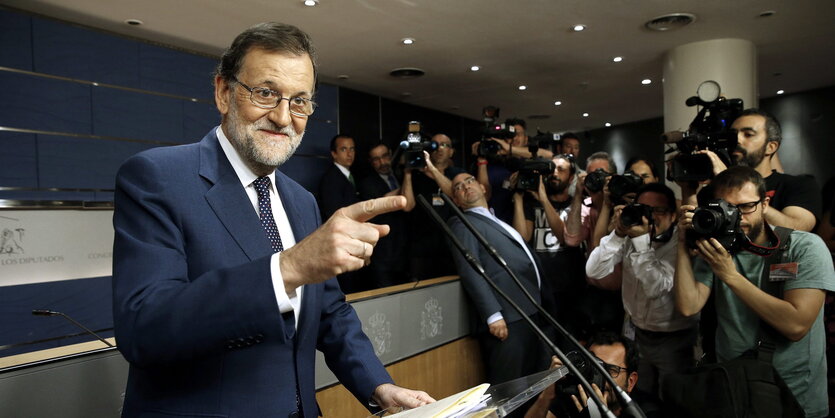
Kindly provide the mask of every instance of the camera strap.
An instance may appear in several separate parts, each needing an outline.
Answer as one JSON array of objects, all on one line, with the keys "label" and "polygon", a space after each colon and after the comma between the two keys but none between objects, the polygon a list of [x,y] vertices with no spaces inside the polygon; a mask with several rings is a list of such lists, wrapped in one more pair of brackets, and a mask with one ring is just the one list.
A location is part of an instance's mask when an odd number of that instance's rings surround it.
[{"label": "camera strap", "polygon": [[761,246],[754,243],[744,234],[740,232],[742,243],[741,247],[742,249],[762,257],[768,257],[781,246],[781,240],[768,223],[764,223],[769,242],[773,244],[772,246]]},{"label": "camera strap", "polygon": [[653,242],[668,243],[672,237],[675,228],[675,224],[668,227],[666,231],[660,234],[655,235],[655,225],[653,222],[651,226],[652,230],[651,241]]}]

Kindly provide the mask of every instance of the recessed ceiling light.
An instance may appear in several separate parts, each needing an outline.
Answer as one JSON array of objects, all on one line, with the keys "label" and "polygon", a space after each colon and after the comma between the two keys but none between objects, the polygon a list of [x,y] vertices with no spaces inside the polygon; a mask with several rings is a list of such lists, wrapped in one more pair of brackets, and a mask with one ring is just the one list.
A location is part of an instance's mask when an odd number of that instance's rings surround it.
[{"label": "recessed ceiling light", "polygon": [[555,106],[559,106],[563,103],[560,101],[555,101],[554,104]]},{"label": "recessed ceiling light", "polygon": [[779,96],[780,95],[784,94],[784,90],[781,89],[776,92]]},{"label": "recessed ceiling light", "polygon": [[474,66],[471,66],[470,70],[474,72],[480,70],[480,67],[476,65],[472,65]]},{"label": "recessed ceiling light", "polygon": [[623,61],[623,57],[619,56],[617,56],[613,58],[613,62],[617,62],[615,63],[621,62]]},{"label": "recessed ceiling light", "polygon": [[401,39],[401,43],[405,45],[412,45],[415,41],[415,39],[413,38],[407,38],[409,37]]},{"label": "recessed ceiling light", "polygon": [[603,125],[606,127],[610,127],[612,126],[611,123],[607,122]]},{"label": "recessed ceiling light", "polygon": [[526,88],[528,87],[524,85],[520,85],[519,87],[518,85],[518,89],[521,91],[528,89]]},{"label": "recessed ceiling light", "polygon": [[572,27],[572,29],[574,32],[578,32],[582,31],[586,29],[586,26],[582,24],[577,24]]},{"label": "recessed ceiling light", "polygon": [[757,16],[762,17],[770,17],[776,14],[776,11],[772,10],[767,10],[762,12]]},{"label": "recessed ceiling light", "polygon": [[644,85],[648,85],[652,83],[652,80],[650,79],[644,79],[640,82]]},{"label": "recessed ceiling light", "polygon": [[588,117],[589,115],[589,113],[585,112],[587,113],[583,113],[582,116],[584,117]]},{"label": "recessed ceiling light", "polygon": [[143,24],[144,22],[138,19],[128,19],[123,22],[125,23],[132,26],[138,26]]},{"label": "recessed ceiling light", "polygon": [[317,6],[319,2],[319,0],[304,0],[303,2],[305,6],[312,7]]},{"label": "recessed ceiling light", "polygon": [[349,75],[343,74],[341,74],[336,77],[341,80],[345,80],[349,79]]}]

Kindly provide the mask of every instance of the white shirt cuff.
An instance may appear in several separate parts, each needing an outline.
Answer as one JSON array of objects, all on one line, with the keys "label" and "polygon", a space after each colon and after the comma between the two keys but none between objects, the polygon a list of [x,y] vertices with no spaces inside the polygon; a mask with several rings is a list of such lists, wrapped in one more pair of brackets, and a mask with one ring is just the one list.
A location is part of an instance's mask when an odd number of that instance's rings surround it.
[{"label": "white shirt cuff", "polygon": [[[282,313],[293,311],[294,307],[291,301],[291,297],[286,293],[283,281],[283,277],[280,270],[280,264],[279,262],[281,253],[279,252],[272,255],[270,263],[271,275],[275,295],[279,310]],[[298,299],[296,293],[294,293],[293,298]]]},{"label": "white shirt cuff", "polygon": [[487,322],[488,326],[489,325],[495,322],[503,319],[503,314],[502,316],[501,312],[497,312],[488,317]]},{"label": "white shirt cuff", "polygon": [[642,253],[648,251],[651,247],[651,243],[650,234],[648,233],[630,239],[636,252]]}]

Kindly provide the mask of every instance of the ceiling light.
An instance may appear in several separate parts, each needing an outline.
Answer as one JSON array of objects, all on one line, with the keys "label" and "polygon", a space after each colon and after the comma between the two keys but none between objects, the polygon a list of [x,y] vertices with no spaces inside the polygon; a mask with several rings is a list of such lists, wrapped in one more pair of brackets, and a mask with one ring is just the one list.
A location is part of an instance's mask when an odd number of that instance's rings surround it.
[{"label": "ceiling light", "polygon": [[776,94],[781,95],[784,93],[784,90],[781,89],[777,91]]},{"label": "ceiling light", "polygon": [[770,17],[776,14],[776,11],[772,10],[767,10],[762,12],[757,16],[762,17]]},{"label": "ceiling light", "polygon": [[621,62],[623,61],[623,57],[619,56],[617,56],[613,58],[613,62],[617,62],[615,63]]},{"label": "ceiling light", "polygon": [[584,117],[588,117],[589,115],[589,113],[585,112],[587,113],[583,113],[582,116]]},{"label": "ceiling light", "polygon": [[607,122],[603,125],[606,127],[610,127],[612,126],[611,123]]},{"label": "ceiling light", "polygon": [[524,85],[520,85],[519,87],[518,85],[518,89],[521,91],[528,89],[526,88],[528,87]]},{"label": "ceiling light", "polygon": [[123,22],[125,23],[132,26],[138,26],[143,24],[143,21],[142,21],[138,19],[128,19]]},{"label": "ceiling light", "polygon": [[474,66],[471,66],[470,70],[474,72],[480,70],[480,67],[476,65],[472,65]]},{"label": "ceiling light", "polygon": [[405,45],[412,45],[415,41],[415,39],[413,38],[407,38],[409,37],[401,39],[401,43]]},{"label": "ceiling light", "polygon": [[560,101],[555,101],[554,104],[555,106],[559,106],[563,103]]},{"label": "ceiling light", "polygon": [[640,82],[644,85],[648,85],[652,83],[652,80],[650,79],[644,79]]},{"label": "ceiling light", "polygon": [[303,2],[305,6],[313,7],[319,4],[319,0],[304,0]]},{"label": "ceiling light", "polygon": [[572,29],[574,32],[578,32],[582,31],[586,29],[586,26],[582,24],[576,24],[578,25],[574,25]]}]

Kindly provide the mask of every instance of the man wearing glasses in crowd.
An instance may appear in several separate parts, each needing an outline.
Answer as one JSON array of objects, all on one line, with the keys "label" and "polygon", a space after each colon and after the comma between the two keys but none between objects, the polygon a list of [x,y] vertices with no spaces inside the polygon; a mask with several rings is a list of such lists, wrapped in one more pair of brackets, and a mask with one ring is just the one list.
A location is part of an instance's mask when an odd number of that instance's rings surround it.
[{"label": "man wearing glasses in crowd", "polygon": [[[642,378],[639,384],[642,390],[657,395],[666,376],[671,373],[683,371],[693,363],[693,348],[696,344],[698,316],[685,317],[676,310],[673,294],[673,285],[678,237],[681,233],[676,227],[676,202],[673,190],[659,182],[643,185],[636,194],[637,205],[615,205],[613,217],[614,230],[600,240],[600,245],[593,250],[586,263],[586,274],[590,279],[608,282],[607,288],[620,288],[624,308],[631,320],[624,333],[637,342],[641,359],[639,372]],[[625,209],[628,216],[622,216]]]},{"label": "man wearing glasses in crowd", "polygon": [[[732,255],[714,238],[697,240],[695,251],[688,248],[683,234],[679,233],[674,292],[677,308],[685,316],[695,315],[703,309],[710,295],[714,294],[718,326],[715,333],[715,349],[718,362],[730,360],[758,346],[758,333],[761,321],[778,333],[772,363],[803,409],[807,418],[828,416],[825,345],[822,311],[826,291],[835,291],[835,273],[828,249],[818,235],[796,230],[789,234],[789,247],[768,271],[764,271],[765,257],[744,249]],[[704,196],[723,200],[737,208],[741,214],[741,229],[750,243],[761,248],[776,247],[780,242],[768,222],[771,207],[764,180],[757,170],[742,165],[720,172],[711,182]],[[683,231],[692,228],[694,205],[681,205],[679,227]],[[782,283],[782,297],[774,297],[762,289],[765,280]],[[691,262],[691,251],[698,256]]]},{"label": "man wearing glasses in crowd", "polygon": [[375,215],[404,208],[406,201],[402,196],[385,197],[342,208],[322,225],[313,195],[276,169],[291,157],[301,140],[309,116],[314,112],[315,56],[309,36],[294,26],[264,22],[241,33],[223,55],[214,79],[216,105],[221,115],[221,123],[196,144],[153,149],[129,158],[117,173],[114,218],[113,310],[118,348],[130,364],[122,416],[190,416],[315,417],[320,414],[315,397],[315,350],[323,352],[329,367],[364,405],[415,407],[433,400],[424,393],[395,386],[374,352],[353,309],[347,304],[333,275],[367,266],[377,240],[388,233],[388,227],[365,222]]}]

